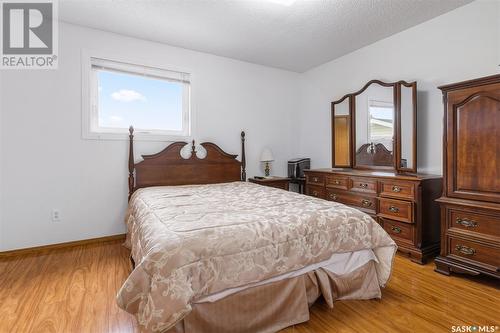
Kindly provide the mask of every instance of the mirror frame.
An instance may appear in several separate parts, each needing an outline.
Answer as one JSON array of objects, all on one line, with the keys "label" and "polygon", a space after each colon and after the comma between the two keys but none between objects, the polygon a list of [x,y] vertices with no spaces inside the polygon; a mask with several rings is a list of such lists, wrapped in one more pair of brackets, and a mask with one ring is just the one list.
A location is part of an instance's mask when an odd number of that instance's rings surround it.
[{"label": "mirror frame", "polygon": [[[399,173],[416,173],[417,169],[417,84],[415,81],[411,82],[402,81],[392,82],[386,82],[379,80],[372,80],[367,83],[359,90],[353,93],[346,94],[341,98],[335,101],[331,102],[331,130],[332,168],[346,168],[376,170],[384,170],[388,171],[393,170]],[[354,143],[356,139],[356,96],[361,94],[372,84],[377,84],[386,87],[393,87],[395,129],[394,133],[393,154],[393,166],[380,166],[356,165],[356,151]],[[401,145],[401,86],[412,88],[413,103],[413,113],[411,119],[413,119],[413,136],[412,140],[413,168],[402,168],[400,165],[402,148]],[[342,103],[347,97],[349,101],[350,125],[349,130],[350,142],[349,140],[350,161],[350,165],[335,165],[335,137],[334,133],[335,109],[335,105]]]}]

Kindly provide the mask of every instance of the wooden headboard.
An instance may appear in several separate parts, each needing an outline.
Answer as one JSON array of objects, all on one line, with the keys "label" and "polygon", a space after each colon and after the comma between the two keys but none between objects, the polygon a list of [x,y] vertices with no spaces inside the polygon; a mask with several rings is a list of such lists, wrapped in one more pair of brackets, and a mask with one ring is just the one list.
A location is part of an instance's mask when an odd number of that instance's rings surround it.
[{"label": "wooden headboard", "polygon": [[133,146],[134,132],[133,126],[129,128],[129,176],[128,180],[129,188],[129,199],[136,189],[153,186],[180,185],[207,184],[246,180],[245,138],[245,132],[241,132],[241,145],[242,153],[241,162],[236,159],[237,155],[228,154],[215,144],[210,142],[200,143],[206,151],[206,157],[201,159],[197,157],[196,151],[195,140],[192,141],[190,157],[186,159],[181,156],[181,149],[189,144],[185,142],[174,142],[158,153],[151,155],[142,155],[143,161],[135,163]]}]

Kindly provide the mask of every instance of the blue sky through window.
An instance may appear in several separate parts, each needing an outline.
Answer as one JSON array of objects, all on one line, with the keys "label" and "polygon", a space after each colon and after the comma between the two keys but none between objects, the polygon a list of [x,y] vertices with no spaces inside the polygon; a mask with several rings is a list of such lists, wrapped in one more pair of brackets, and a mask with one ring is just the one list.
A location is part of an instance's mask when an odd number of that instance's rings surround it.
[{"label": "blue sky through window", "polygon": [[180,83],[125,73],[102,70],[97,71],[98,79],[98,126],[106,128],[127,128],[131,125],[138,129],[178,131],[182,130],[182,115],[183,87]]}]

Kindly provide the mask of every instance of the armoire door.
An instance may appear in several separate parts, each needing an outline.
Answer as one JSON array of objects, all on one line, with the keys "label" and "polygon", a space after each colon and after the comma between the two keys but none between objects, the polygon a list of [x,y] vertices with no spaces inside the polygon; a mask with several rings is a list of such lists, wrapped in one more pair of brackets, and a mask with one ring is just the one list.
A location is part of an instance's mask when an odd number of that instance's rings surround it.
[{"label": "armoire door", "polygon": [[495,84],[485,85],[448,92],[447,97],[446,131],[447,185],[447,196],[452,197],[493,202],[500,202],[500,82]]}]

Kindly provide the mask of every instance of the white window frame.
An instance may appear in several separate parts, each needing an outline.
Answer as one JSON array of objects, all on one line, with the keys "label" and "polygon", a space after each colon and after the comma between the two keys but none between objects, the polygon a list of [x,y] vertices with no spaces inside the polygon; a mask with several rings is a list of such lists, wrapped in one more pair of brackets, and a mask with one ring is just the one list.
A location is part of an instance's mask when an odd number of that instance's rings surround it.
[{"label": "white window frame", "polygon": [[121,73],[129,73],[132,75],[141,75],[178,82],[182,82],[186,84],[183,90],[183,127],[182,131],[170,131],[134,128],[134,139],[140,141],[189,141],[192,139],[194,130],[194,115],[191,101],[193,84],[191,71],[185,69],[175,68],[170,66],[166,69],[153,63],[144,64],[144,62],[132,61],[128,59],[124,59],[119,56],[105,55],[99,53],[86,50],[82,50],[82,136],[84,139],[97,140],[128,140],[129,136],[128,129],[114,128],[106,128],[98,127],[98,100],[97,73],[92,67],[100,67],[107,70],[114,70]]}]

